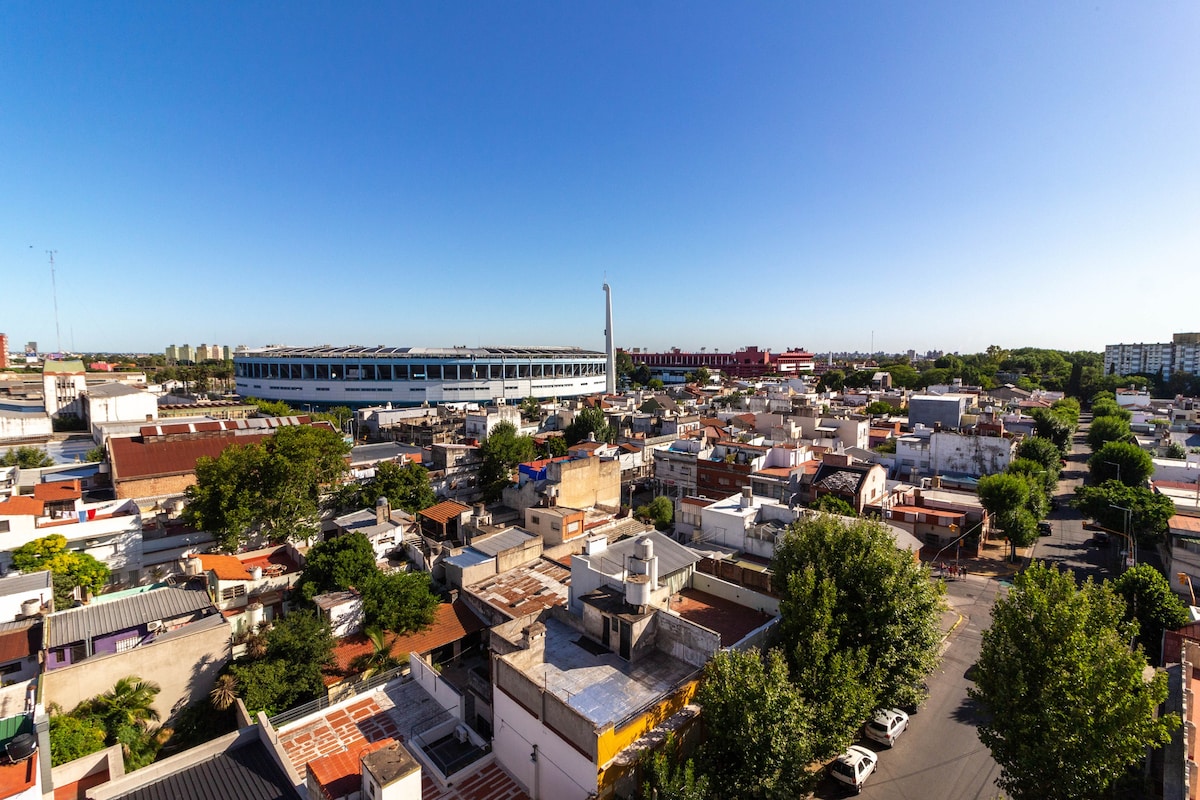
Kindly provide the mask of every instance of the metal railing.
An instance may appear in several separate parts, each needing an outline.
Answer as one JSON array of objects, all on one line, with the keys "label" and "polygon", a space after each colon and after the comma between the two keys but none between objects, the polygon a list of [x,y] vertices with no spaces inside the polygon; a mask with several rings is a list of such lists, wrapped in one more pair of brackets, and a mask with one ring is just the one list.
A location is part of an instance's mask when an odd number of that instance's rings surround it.
[{"label": "metal railing", "polygon": [[397,678],[406,681],[412,679],[408,672],[408,664],[374,675],[369,678],[350,681],[338,687],[340,691],[336,699],[332,699],[328,695],[290,709],[268,718],[269,723],[277,729],[349,698],[368,692]]}]

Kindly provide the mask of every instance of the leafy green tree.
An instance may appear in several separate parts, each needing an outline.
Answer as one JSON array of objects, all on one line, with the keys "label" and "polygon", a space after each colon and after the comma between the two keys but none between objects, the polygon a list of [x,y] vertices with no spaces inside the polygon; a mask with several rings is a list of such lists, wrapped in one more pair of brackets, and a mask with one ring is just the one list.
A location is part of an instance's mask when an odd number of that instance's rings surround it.
[{"label": "leafy green tree", "polygon": [[806,766],[814,761],[814,742],[809,730],[810,711],[789,678],[786,661],[780,652],[773,650],[764,656],[758,651],[723,650],[708,661],[696,699],[700,706],[707,736],[698,757],[702,772],[709,777],[713,796],[750,800],[804,796],[814,780]]},{"label": "leafy green tree", "polygon": [[89,463],[97,463],[103,461],[106,455],[105,450],[101,445],[88,449],[83,458],[84,462]]},{"label": "leafy green tree", "polygon": [[569,451],[565,438],[561,436],[547,436],[544,440],[544,444],[539,450],[539,455],[546,458],[554,458],[566,456]]},{"label": "leafy green tree", "polygon": [[817,511],[849,517],[857,517],[858,515],[854,508],[845,500],[832,494],[825,494],[816,498],[808,507]]},{"label": "leafy green tree", "polygon": [[937,664],[942,585],[928,579],[928,570],[906,552],[897,549],[887,526],[877,520],[860,519],[847,521],[827,514],[795,522],[785,535],[772,562],[773,584],[780,597],[780,642],[793,668],[793,678],[803,697],[816,709],[813,725],[823,749],[818,755],[831,756],[851,740],[857,727],[874,707],[915,705],[923,697],[925,677]]},{"label": "leafy green tree", "polygon": [[1114,477],[1129,486],[1139,487],[1144,485],[1153,473],[1154,467],[1152,457],[1135,444],[1114,441],[1106,443],[1087,461],[1091,478],[1094,483],[1101,483]]},{"label": "leafy green tree", "polygon": [[993,523],[1002,530],[1010,543],[1011,557],[1015,558],[1017,548],[1031,545],[1037,538],[1037,518],[1031,510],[1031,503],[1036,502],[1029,482],[1025,476],[1012,473],[1004,473],[984,476],[979,480],[977,490],[981,503],[993,518]]},{"label": "leafy green tree", "polygon": [[628,352],[618,349],[616,353],[615,364],[618,378],[624,379],[628,377],[635,369],[633,361]]},{"label": "leafy green tree", "polygon": [[1165,455],[1166,458],[1171,459],[1177,459],[1181,460],[1185,459],[1187,455],[1187,451],[1186,447],[1178,442],[1172,441],[1168,446]]},{"label": "leafy green tree", "polygon": [[846,384],[846,374],[843,370],[837,369],[833,369],[825,372],[818,381],[817,390],[821,392],[830,391],[840,391]]},{"label": "leafy green tree", "polygon": [[399,633],[407,633],[421,629],[431,624],[439,601],[430,589],[430,574],[422,572],[399,572],[385,573],[377,570],[367,578],[362,588],[362,597],[364,618],[370,625]]},{"label": "leafy green tree", "polygon": [[1072,439],[1076,426],[1066,414],[1058,412],[1052,409],[1034,409],[1031,413],[1035,423],[1035,436],[1048,439],[1058,447],[1063,458],[1071,452]]},{"label": "leafy green tree", "polygon": [[380,497],[387,497],[391,506],[414,514],[435,504],[437,499],[430,482],[428,470],[418,463],[410,462],[402,466],[392,462],[382,462],[376,466],[376,475],[361,488],[361,502],[364,507],[372,508]]},{"label": "leafy green tree", "polygon": [[296,589],[308,600],[319,594],[334,591],[343,591],[352,587],[361,588],[369,577],[377,571],[375,554],[370,542],[362,533],[350,533],[328,539],[311,547],[306,555],[304,569]]},{"label": "leafy green tree", "polygon": [[89,554],[74,552],[67,549],[67,538],[58,534],[51,535],[30,541],[12,551],[12,563],[15,568],[25,573],[49,570],[52,574],[56,608],[61,610],[73,606],[73,590],[78,586],[93,594],[100,594],[112,575],[109,568]]},{"label": "leafy green tree", "polygon": [[1024,478],[1030,487],[1030,498],[1027,507],[1033,517],[1039,519],[1045,515],[1049,507],[1049,502],[1056,490],[1058,470],[1047,470],[1039,462],[1023,458],[1015,458],[1009,464],[1007,472]]},{"label": "leafy green tree", "polygon": [[238,694],[252,714],[262,711],[272,715],[325,695],[323,669],[332,663],[334,640],[328,625],[312,611],[301,610],[291,613],[274,625],[268,633],[266,653],[261,658],[240,660],[229,667],[228,671],[234,678]]},{"label": "leafy green tree", "polygon": [[612,438],[612,433],[602,410],[598,408],[584,408],[579,411],[563,433],[569,446],[588,440],[590,434],[594,434],[597,442],[608,442]]},{"label": "leafy green tree", "polygon": [[673,732],[668,734],[661,748],[645,752],[640,762],[645,776],[642,791],[642,800],[709,800],[709,781],[707,776],[697,774],[693,759],[683,759],[678,739]]},{"label": "leafy green tree", "polygon": [[1102,399],[1094,400],[1092,404],[1093,422],[1103,418],[1111,418],[1118,419],[1127,423],[1131,420],[1132,416],[1130,411],[1119,406],[1114,399],[1103,398]]},{"label": "leafy green tree", "polygon": [[1169,520],[1175,513],[1175,506],[1170,498],[1139,486],[1130,486],[1111,478],[1098,486],[1081,486],[1076,489],[1072,505],[1084,515],[1093,519],[1102,526],[1112,530],[1124,532],[1126,523],[1125,508],[1130,510],[1129,518],[1130,532],[1138,536],[1160,538],[1166,536]]},{"label": "leafy green tree", "polygon": [[898,387],[907,388],[916,388],[919,382],[920,378],[919,374],[916,369],[909,365],[905,364],[894,364],[883,369],[892,376],[893,384]]},{"label": "leafy green tree", "polygon": [[480,447],[482,462],[480,469],[480,480],[483,485],[485,498],[489,500],[497,499],[504,487],[511,483],[512,472],[519,464],[533,460],[535,453],[535,446],[532,437],[517,434],[515,426],[508,422],[501,422],[495,426]]},{"label": "leafy green tree", "polygon": [[701,386],[707,385],[711,380],[712,374],[707,367],[701,366],[694,372],[694,380]]},{"label": "leafy green tree", "polygon": [[51,759],[52,766],[57,766],[103,749],[105,745],[106,730],[100,720],[92,716],[78,716],[71,714],[58,713],[50,715],[49,728]]},{"label": "leafy green tree", "polygon": [[634,511],[635,516],[642,519],[651,521],[657,530],[665,530],[673,523],[674,506],[669,497],[656,497],[647,505],[637,507]]},{"label": "leafy green tree", "polygon": [[326,411],[320,412],[314,412],[307,415],[314,421],[326,421],[332,424],[338,431],[342,431],[346,430],[347,423],[354,418],[354,414],[353,410],[346,406],[334,406]]},{"label": "leafy green tree", "polygon": [[1048,472],[1053,474],[1057,478],[1061,470],[1061,453],[1057,445],[1050,439],[1037,436],[1033,436],[1022,440],[1016,450],[1016,457],[1023,459],[1028,459],[1035,462]]},{"label": "leafy green tree", "polygon": [[196,467],[197,483],[187,489],[188,504],[183,515],[187,522],[216,535],[223,549],[233,551],[260,535],[274,542],[312,537],[319,532],[319,515],[322,492],[339,483],[345,471],[349,446],[338,433],[323,426],[291,426],[281,428],[260,443],[228,447],[216,458],[200,457]]},{"label": "leafy green tree", "polygon": [[541,409],[540,402],[536,397],[530,396],[521,401],[519,408],[522,419],[529,421],[536,421],[540,419]]},{"label": "leafy green tree", "polygon": [[32,446],[22,446],[8,449],[4,455],[0,457],[0,467],[8,467],[15,466],[24,469],[32,469],[53,466],[55,462],[45,449]]},{"label": "leafy green tree", "polygon": [[1109,442],[1128,442],[1132,437],[1132,432],[1128,422],[1115,416],[1104,416],[1095,418],[1088,431],[1087,440],[1089,447],[1095,452]]},{"label": "leafy green tree", "polygon": [[1128,570],[1113,582],[1113,588],[1126,602],[1125,621],[1137,621],[1138,634],[1137,640],[1155,665],[1161,662],[1161,643],[1164,630],[1175,630],[1190,622],[1190,614],[1186,605],[1173,591],[1164,575],[1150,564],[1140,564]]},{"label": "leafy green tree", "polygon": [[393,635],[389,637],[383,629],[376,627],[370,626],[365,628],[364,632],[372,646],[372,650],[355,657],[350,664],[351,669],[355,670],[364,679],[376,674],[388,671],[406,662],[393,655],[391,649],[396,640],[397,636]]},{"label": "leafy green tree", "polygon": [[1002,770],[998,784],[1015,800],[1091,800],[1103,796],[1115,780],[1145,755],[1146,749],[1165,744],[1178,721],[1177,715],[1156,716],[1157,708],[1167,696],[1166,674],[1160,673],[1148,682],[1142,676],[1147,661],[1141,652],[1129,649],[1130,626],[1124,622],[1125,604],[1108,586],[1088,582],[1078,589],[1071,575],[1036,563],[1015,578],[1013,590],[994,604],[991,627],[985,631],[974,686],[968,693],[986,709],[986,719],[978,734]]}]

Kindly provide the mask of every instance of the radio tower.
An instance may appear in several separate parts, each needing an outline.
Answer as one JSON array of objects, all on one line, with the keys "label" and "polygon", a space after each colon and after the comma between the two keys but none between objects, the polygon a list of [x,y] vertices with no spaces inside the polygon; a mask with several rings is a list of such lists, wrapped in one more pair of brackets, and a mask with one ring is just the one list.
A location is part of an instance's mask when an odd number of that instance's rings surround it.
[{"label": "radio tower", "polygon": [[55,272],[54,257],[57,251],[55,250],[47,250],[49,257],[52,280],[52,288],[56,329],[56,347],[58,353],[62,353],[57,302],[56,281]]}]

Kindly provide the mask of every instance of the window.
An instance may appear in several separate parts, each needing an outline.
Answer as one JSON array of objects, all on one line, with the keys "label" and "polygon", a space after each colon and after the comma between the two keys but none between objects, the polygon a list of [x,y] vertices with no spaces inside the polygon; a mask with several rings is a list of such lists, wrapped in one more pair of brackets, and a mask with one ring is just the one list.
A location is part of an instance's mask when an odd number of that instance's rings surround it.
[{"label": "window", "polygon": [[18,661],[0,666],[0,676],[13,674],[21,671],[22,667],[22,663],[19,661]]},{"label": "window", "polygon": [[222,600],[229,600],[246,595],[246,588],[243,583],[239,583],[222,590]]},{"label": "window", "polygon": [[9,532],[10,528],[10,520],[0,520],[0,533]]},{"label": "window", "polygon": [[136,635],[116,641],[116,652],[119,653],[127,652],[137,647],[140,641],[140,637]]},{"label": "window", "polygon": [[539,515],[531,515],[531,525],[540,525],[540,519]]}]

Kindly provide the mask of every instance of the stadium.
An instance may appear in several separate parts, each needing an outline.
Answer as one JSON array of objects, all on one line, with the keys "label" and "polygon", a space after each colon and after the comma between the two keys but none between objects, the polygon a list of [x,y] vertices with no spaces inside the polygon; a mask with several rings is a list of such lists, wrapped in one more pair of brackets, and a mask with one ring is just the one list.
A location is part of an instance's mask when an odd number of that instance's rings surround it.
[{"label": "stadium", "polygon": [[237,392],[240,396],[283,401],[295,408],[326,408],[341,405],[357,408],[380,405],[408,406],[426,403],[516,401],[529,397],[543,398],[581,396],[606,391],[606,353],[571,347],[460,347],[447,348],[323,347],[272,347],[238,350],[233,357]]}]

